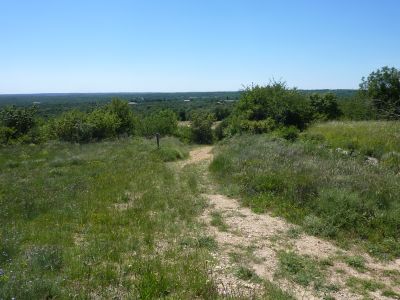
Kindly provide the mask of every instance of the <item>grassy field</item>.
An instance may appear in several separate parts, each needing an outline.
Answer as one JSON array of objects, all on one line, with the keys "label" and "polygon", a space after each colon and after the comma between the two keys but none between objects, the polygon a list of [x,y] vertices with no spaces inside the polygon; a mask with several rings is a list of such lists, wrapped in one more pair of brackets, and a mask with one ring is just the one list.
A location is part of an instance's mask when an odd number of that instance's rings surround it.
[{"label": "grassy field", "polygon": [[365,155],[372,156],[379,158],[383,158],[389,153],[394,151],[400,154],[400,122],[378,121],[357,121],[359,122],[349,121],[345,122],[333,121],[334,122],[329,122],[317,124],[311,127],[306,131],[306,135],[316,138],[320,137],[326,140],[330,146],[336,148],[340,147],[341,148],[360,152]]},{"label": "grassy field", "polygon": [[[195,165],[179,166],[169,163],[188,156],[188,147],[173,138],[162,138],[161,149],[156,149],[155,142],[142,139],[126,139],[88,144],[50,143],[39,145],[6,146],[0,149],[0,299],[160,299],[221,299],[218,288],[211,271],[214,265],[213,252],[218,251],[216,241],[205,233],[204,225],[198,219],[207,204],[201,195],[202,189],[199,170]],[[261,299],[294,299],[269,281],[264,281]],[[235,294],[229,299],[243,299]]]},{"label": "grassy field", "polygon": [[162,139],[163,151],[156,150],[153,142],[137,139],[83,145],[53,143],[36,146],[15,146],[1,149],[0,162],[0,267],[4,273],[0,278],[0,299],[89,298],[131,298],[150,299],[162,297],[179,298],[212,298],[216,295],[214,286],[207,273],[209,257],[208,248],[213,247],[212,239],[202,235],[195,218],[205,205],[198,195],[195,172],[187,168],[180,177],[164,163],[187,155],[187,148],[173,139]]},{"label": "grassy field", "polygon": [[244,204],[251,207],[256,212],[270,211],[302,226],[308,233],[334,239],[344,246],[350,246],[357,242],[365,246],[371,254],[384,258],[400,257],[400,204],[398,200],[400,193],[400,177],[392,170],[383,165],[371,165],[361,156],[346,155],[332,150],[329,146],[313,141],[298,141],[293,143],[266,135],[244,136],[235,137],[220,144],[210,168],[215,177],[225,189],[225,193],[241,197]]}]

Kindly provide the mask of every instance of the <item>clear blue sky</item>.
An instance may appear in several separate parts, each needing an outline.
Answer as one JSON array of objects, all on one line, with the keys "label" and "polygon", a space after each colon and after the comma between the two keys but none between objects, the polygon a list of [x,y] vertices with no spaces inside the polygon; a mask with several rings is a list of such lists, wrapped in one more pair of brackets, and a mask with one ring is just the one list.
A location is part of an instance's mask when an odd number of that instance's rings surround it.
[{"label": "clear blue sky", "polygon": [[97,1],[85,0],[0,0],[0,93],[75,92],[209,91],[224,90],[237,90],[251,83],[266,83],[272,78],[285,80],[288,85],[306,89],[321,88],[357,88],[361,78],[377,68],[386,65],[400,67],[400,0],[279,0],[157,0],[127,1],[119,0]]}]

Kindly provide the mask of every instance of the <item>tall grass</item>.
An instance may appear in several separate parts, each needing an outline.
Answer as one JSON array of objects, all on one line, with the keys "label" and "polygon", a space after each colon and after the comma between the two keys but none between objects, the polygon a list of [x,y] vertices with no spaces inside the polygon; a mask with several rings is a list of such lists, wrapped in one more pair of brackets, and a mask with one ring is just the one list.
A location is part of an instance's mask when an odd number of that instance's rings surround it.
[{"label": "tall grass", "polygon": [[132,298],[149,299],[167,297],[185,299],[216,297],[216,290],[207,273],[208,247],[198,240],[205,239],[195,219],[204,206],[192,178],[184,175],[182,179],[162,161],[175,160],[188,154],[183,145],[172,139],[162,140],[162,151],[156,149],[154,143],[140,139],[126,139],[117,141],[82,145],[74,144],[52,143],[34,146],[24,145],[0,148],[0,268],[5,273],[0,276],[0,299],[89,298]]},{"label": "tall grass", "polygon": [[362,157],[345,155],[333,151],[329,147],[313,142],[301,141],[292,143],[265,135],[236,137],[221,144],[210,167],[215,177],[230,193],[242,196],[243,203],[258,212],[271,211],[303,226],[309,233],[335,239],[341,243],[351,245],[357,241],[366,246],[371,253],[386,258],[400,257],[400,206],[398,195],[400,195],[400,178],[395,172],[381,165],[376,166],[366,163]]},{"label": "tall grass", "polygon": [[306,134],[313,136],[319,136],[325,139],[331,147],[337,148],[338,147],[350,150],[358,151],[365,155],[381,158],[386,153],[392,152],[394,151],[400,153],[400,122],[392,121],[345,121],[343,122],[335,121],[333,122],[329,122],[317,124],[307,129]]}]

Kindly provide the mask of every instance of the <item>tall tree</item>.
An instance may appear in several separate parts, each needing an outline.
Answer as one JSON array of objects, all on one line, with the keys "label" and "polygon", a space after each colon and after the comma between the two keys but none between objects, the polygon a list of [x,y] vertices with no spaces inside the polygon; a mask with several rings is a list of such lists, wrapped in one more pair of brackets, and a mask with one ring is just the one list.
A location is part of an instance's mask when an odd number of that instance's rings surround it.
[{"label": "tall tree", "polygon": [[400,71],[394,67],[390,68],[386,66],[373,72],[366,78],[363,77],[360,86],[361,93],[369,98],[380,116],[389,119],[400,119]]}]

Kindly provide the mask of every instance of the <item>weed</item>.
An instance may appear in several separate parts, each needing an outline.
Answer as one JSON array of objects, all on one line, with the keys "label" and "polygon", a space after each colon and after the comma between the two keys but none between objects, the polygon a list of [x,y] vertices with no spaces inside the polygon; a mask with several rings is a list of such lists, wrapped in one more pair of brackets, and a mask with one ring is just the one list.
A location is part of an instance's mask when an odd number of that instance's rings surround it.
[{"label": "weed", "polygon": [[383,293],[381,293],[383,296],[395,299],[400,299],[400,294],[393,291],[394,290],[387,289],[381,292]]},{"label": "weed", "polygon": [[299,227],[291,227],[286,233],[287,236],[292,239],[298,239],[300,236],[302,231],[301,230]]},{"label": "weed", "polygon": [[282,276],[292,280],[297,283],[303,286],[308,286],[311,284],[313,284],[315,288],[319,289],[323,284],[325,280],[324,279],[323,274],[318,266],[318,262],[311,259],[307,257],[298,255],[293,252],[287,252],[281,251],[278,256],[279,260],[279,270],[277,274],[278,276]]},{"label": "weed", "polygon": [[261,279],[253,270],[243,266],[240,266],[236,271],[236,276],[240,279],[248,281],[259,282],[261,281]]},{"label": "weed", "polygon": [[214,211],[211,214],[211,218],[212,218],[210,223],[211,225],[216,227],[221,231],[227,231],[228,227],[226,223],[224,221],[222,216],[220,212]]},{"label": "weed", "polygon": [[368,280],[354,277],[350,277],[347,281],[346,284],[350,289],[352,291],[356,293],[358,293],[362,295],[368,295],[369,292],[373,292],[380,289],[384,288],[384,286],[382,283],[372,280]]},{"label": "weed", "polygon": [[270,300],[294,300],[295,298],[286,292],[282,291],[278,286],[268,281],[267,280],[264,284],[265,294],[263,299]]},{"label": "weed", "polygon": [[214,238],[207,236],[202,236],[197,239],[197,246],[200,248],[205,248],[209,250],[213,250],[217,249],[217,243]]},{"label": "weed", "polygon": [[366,269],[365,263],[365,259],[361,256],[349,256],[344,259],[347,264],[355,269],[360,272],[364,272]]}]

